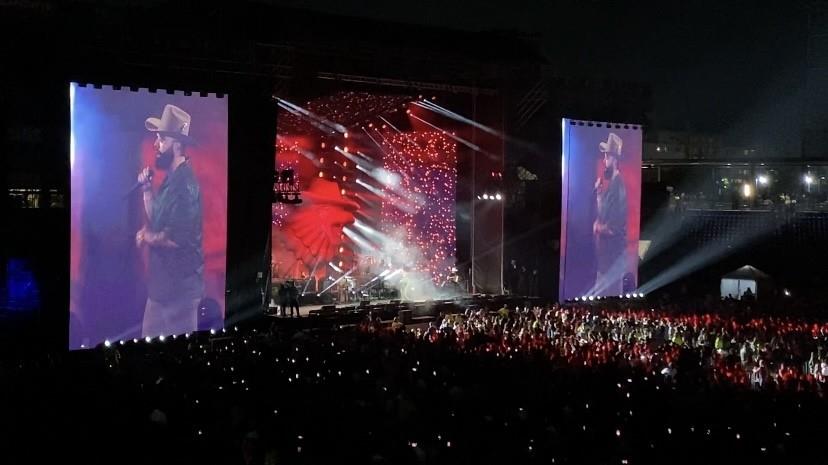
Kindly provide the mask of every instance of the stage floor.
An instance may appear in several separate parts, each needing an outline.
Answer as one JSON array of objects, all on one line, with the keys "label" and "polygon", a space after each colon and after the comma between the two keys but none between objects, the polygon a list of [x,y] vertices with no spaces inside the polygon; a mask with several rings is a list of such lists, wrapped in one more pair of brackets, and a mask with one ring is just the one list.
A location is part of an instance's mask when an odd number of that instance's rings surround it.
[{"label": "stage floor", "polygon": [[[301,317],[308,316],[310,311],[319,310],[324,306],[320,304],[318,305],[301,305],[299,308],[299,313]],[[385,305],[391,303],[391,300],[370,300],[370,306],[379,305]],[[355,302],[351,303],[335,304],[337,309],[348,307],[355,307],[359,306],[359,302]],[[269,307],[269,316],[281,318],[277,307]],[[290,318],[290,314],[289,309],[286,309],[286,318]],[[409,303],[420,303],[416,301],[414,302],[406,302]]]},{"label": "stage floor", "polygon": [[[424,300],[402,301],[396,300],[394,301],[413,306],[428,302],[441,303],[460,300],[464,298],[462,295],[457,297],[440,300]],[[299,310],[300,317],[307,317],[311,311],[319,310],[326,305],[318,304],[311,305],[300,305]],[[378,306],[382,306],[393,303],[391,299],[370,300],[369,307]],[[339,304],[326,304],[333,305],[338,309],[349,307],[359,307],[360,303],[358,300],[354,302]],[[267,315],[269,316],[281,318],[278,307],[270,306]],[[290,318],[290,311],[286,309],[286,316],[283,318]]]}]

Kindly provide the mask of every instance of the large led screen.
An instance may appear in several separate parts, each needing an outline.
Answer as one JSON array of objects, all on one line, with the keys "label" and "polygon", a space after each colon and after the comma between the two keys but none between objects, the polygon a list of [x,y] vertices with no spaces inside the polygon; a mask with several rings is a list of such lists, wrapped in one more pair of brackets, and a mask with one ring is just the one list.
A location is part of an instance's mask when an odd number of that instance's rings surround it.
[{"label": "large led screen", "polygon": [[452,278],[456,252],[455,212],[457,175],[457,143],[447,131],[433,128],[434,115],[413,104],[411,96],[374,94],[362,92],[337,92],[308,101],[303,105],[280,101],[276,163],[279,172],[288,170],[295,176],[302,191],[301,205],[273,204],[273,225],[272,274],[275,287],[284,284],[298,287],[300,304],[354,302],[369,298],[419,300],[456,295],[459,286]]},{"label": "large led screen", "polygon": [[641,165],[642,139],[640,127],[635,125],[579,121],[562,119],[562,202],[559,299],[564,300],[585,297],[618,296],[635,291],[637,287],[638,247],[640,227]]},{"label": "large led screen", "polygon": [[211,95],[186,95],[182,92],[152,91],[138,89],[82,86],[74,83],[70,85],[71,128],[70,151],[71,190],[70,305],[69,349],[87,348],[108,341],[175,335],[223,326],[226,262],[227,196],[227,99]]}]

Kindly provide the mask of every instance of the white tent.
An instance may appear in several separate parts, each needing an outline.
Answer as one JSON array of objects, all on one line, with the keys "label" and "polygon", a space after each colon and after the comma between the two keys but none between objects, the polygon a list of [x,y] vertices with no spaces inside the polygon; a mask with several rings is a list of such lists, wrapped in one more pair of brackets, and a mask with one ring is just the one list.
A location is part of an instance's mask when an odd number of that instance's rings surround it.
[{"label": "white tent", "polygon": [[722,277],[720,286],[721,296],[723,298],[730,296],[734,298],[740,299],[744,296],[745,292],[749,289],[753,296],[757,298],[759,292],[766,292],[770,279],[768,275],[754,267],[749,265],[746,265],[727,274]]}]

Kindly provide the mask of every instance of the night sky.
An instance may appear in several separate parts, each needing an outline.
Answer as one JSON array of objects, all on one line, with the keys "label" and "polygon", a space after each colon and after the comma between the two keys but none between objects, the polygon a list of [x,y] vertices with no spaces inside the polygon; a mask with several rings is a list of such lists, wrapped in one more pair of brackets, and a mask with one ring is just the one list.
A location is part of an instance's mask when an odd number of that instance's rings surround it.
[{"label": "night sky", "polygon": [[793,2],[711,1],[677,2],[523,1],[468,1],[420,0],[413,2],[366,0],[362,2],[273,0],[277,4],[351,16],[469,30],[510,30],[539,34],[544,52],[551,64],[565,67],[574,75],[609,77],[651,83],[654,91],[654,111],[650,119],[656,128],[685,129],[721,133],[732,143],[776,145],[788,152],[797,152],[805,76],[805,57],[807,38],[807,14],[804,4]]}]

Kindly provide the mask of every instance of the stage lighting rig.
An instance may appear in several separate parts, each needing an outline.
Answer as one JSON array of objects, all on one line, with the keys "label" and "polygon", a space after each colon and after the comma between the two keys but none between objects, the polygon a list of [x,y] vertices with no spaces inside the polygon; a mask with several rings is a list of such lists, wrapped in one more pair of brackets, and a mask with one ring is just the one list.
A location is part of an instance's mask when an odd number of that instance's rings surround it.
[{"label": "stage lighting rig", "polygon": [[275,170],[273,177],[273,194],[272,203],[302,204],[300,186],[293,169],[285,169],[280,172]]}]

